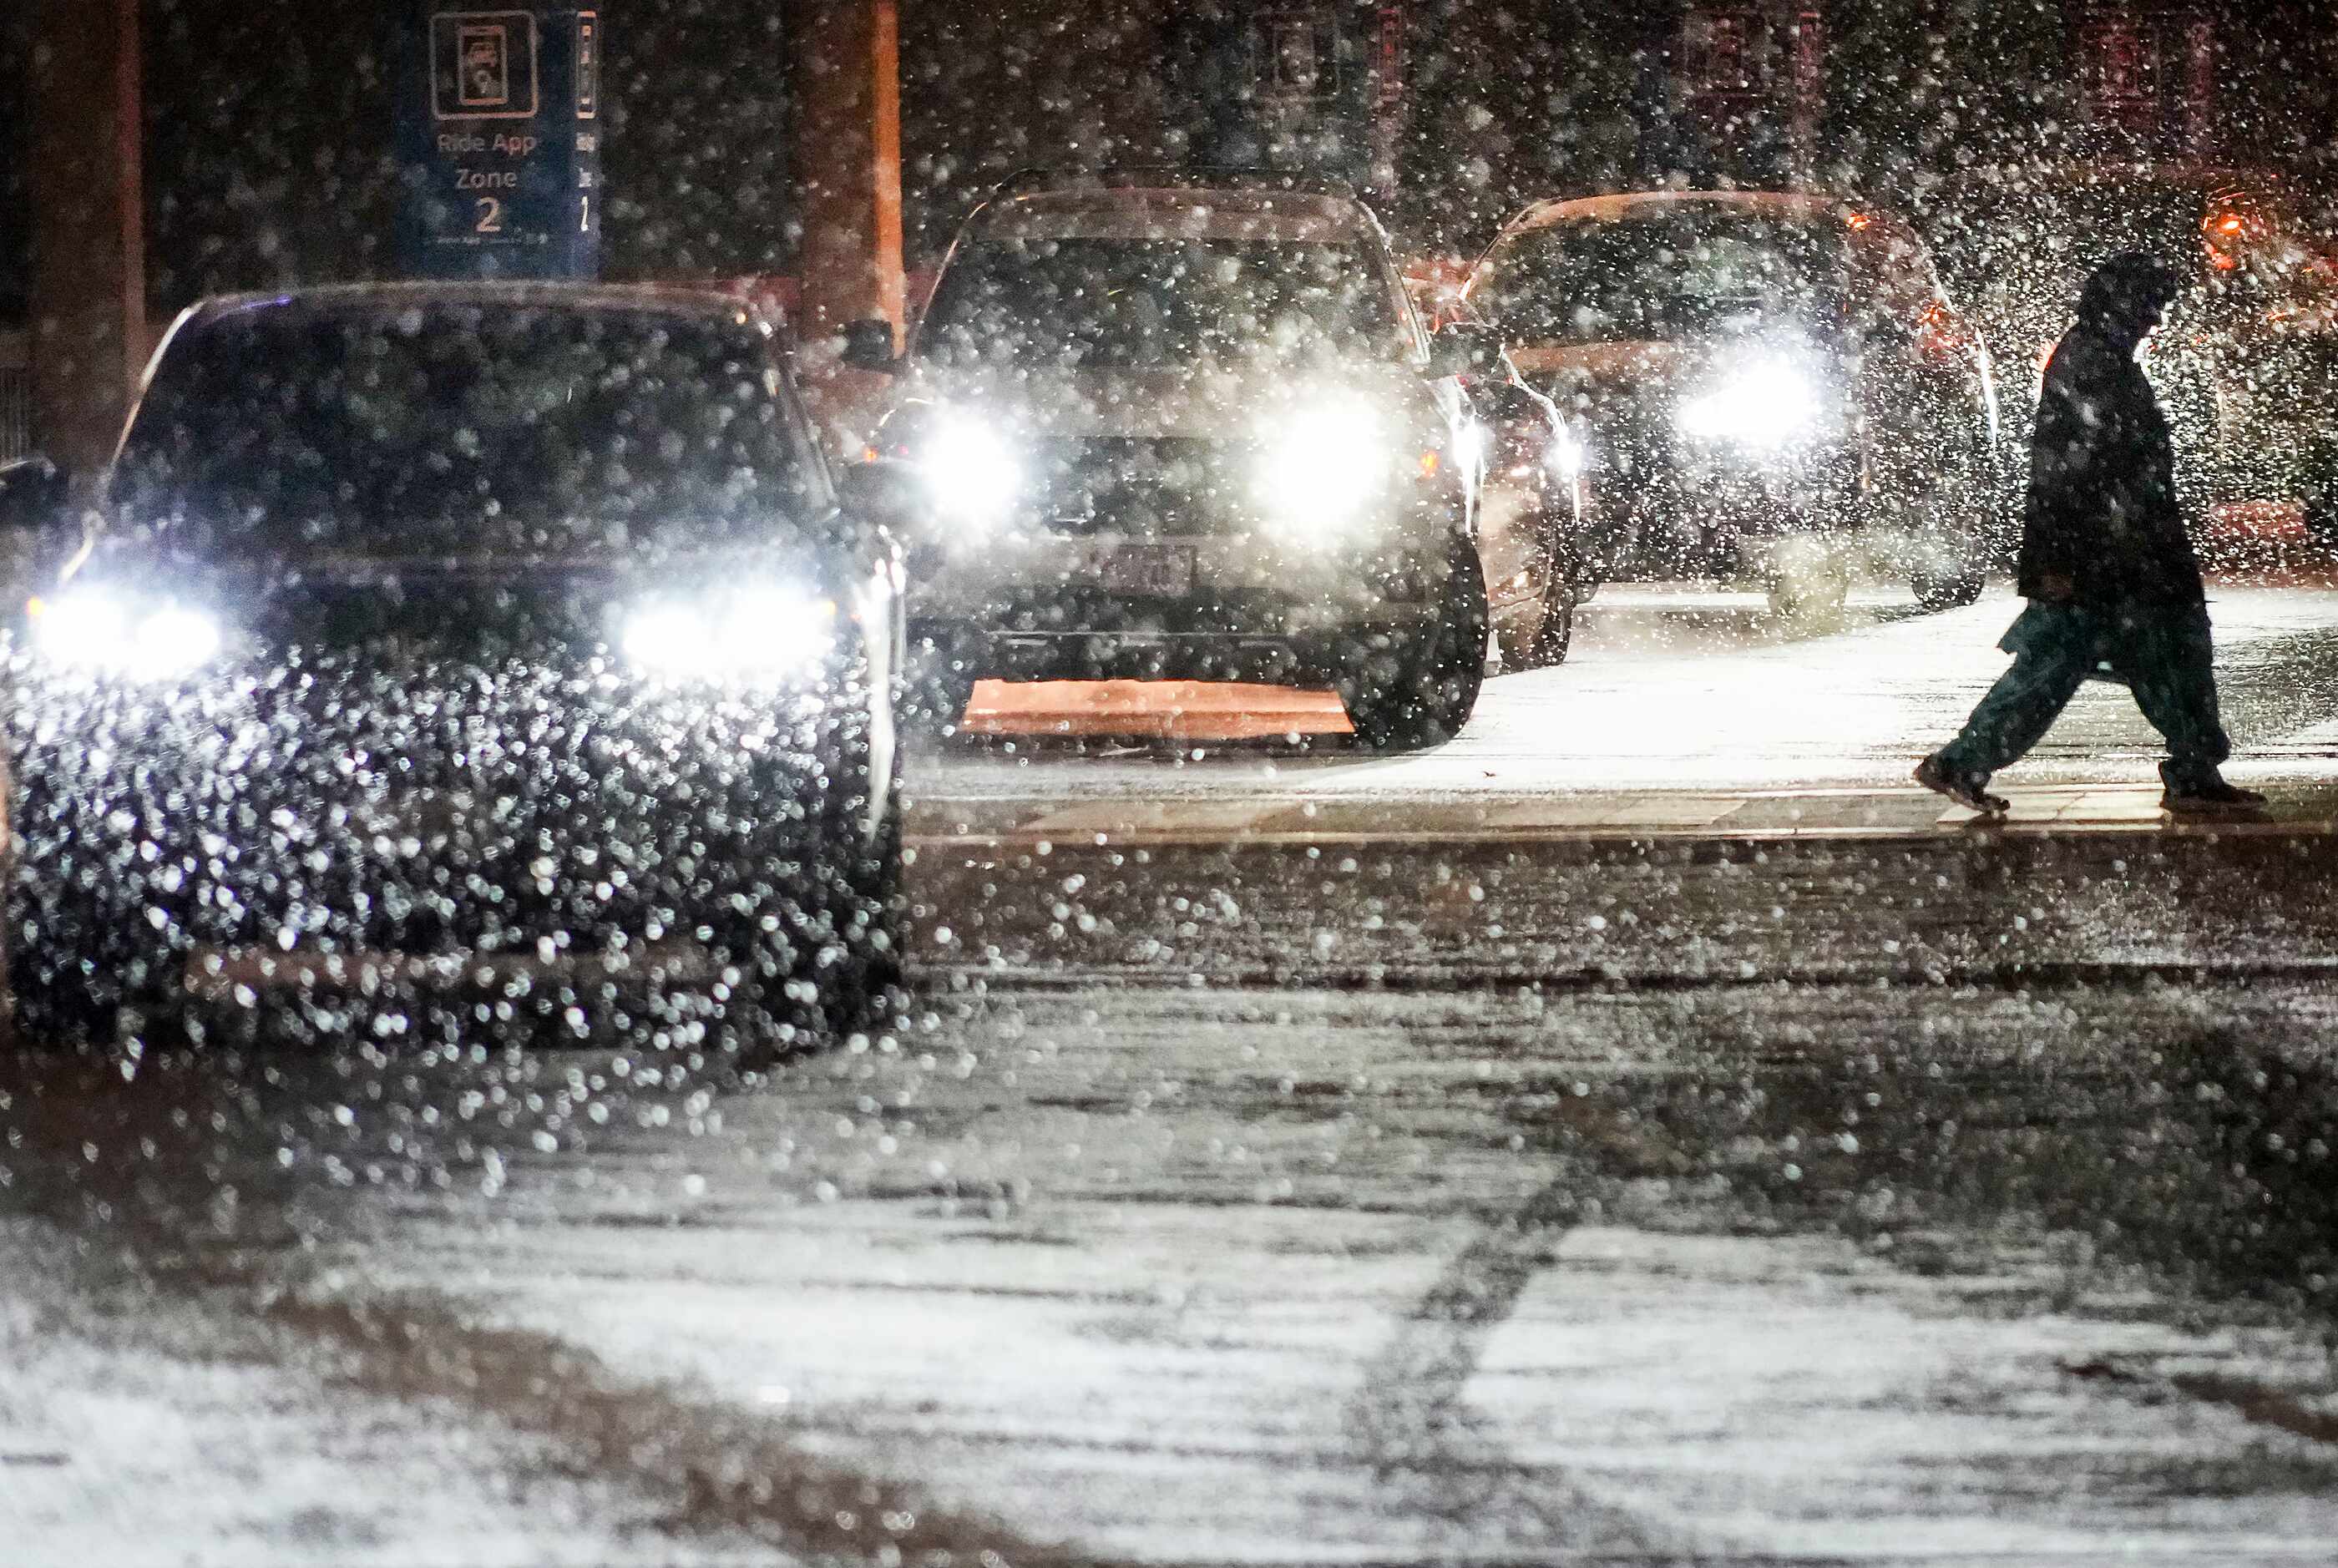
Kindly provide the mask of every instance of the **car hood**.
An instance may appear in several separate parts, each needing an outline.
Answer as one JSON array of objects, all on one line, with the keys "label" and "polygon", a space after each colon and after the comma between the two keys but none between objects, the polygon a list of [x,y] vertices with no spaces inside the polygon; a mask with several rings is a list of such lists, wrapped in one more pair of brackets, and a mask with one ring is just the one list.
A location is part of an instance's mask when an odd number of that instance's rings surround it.
[{"label": "car hood", "polygon": [[1727,378],[1734,368],[1781,358],[1830,380],[1837,362],[1828,348],[1807,341],[1718,338],[1643,340],[1511,348],[1508,355],[1524,380],[1568,412],[1598,419],[1603,410],[1628,407],[1645,413],[1668,409],[1702,388]]},{"label": "car hood", "polygon": [[208,608],[265,645],[290,643],[360,647],[376,639],[450,651],[604,640],[627,605],[718,593],[731,584],[768,580],[798,584],[817,594],[838,593],[843,575],[840,563],[799,548],[676,552],[652,556],[427,557],[396,557],[330,553],[231,564],[189,559],[148,544],[101,548],[59,588],[171,601]]},{"label": "car hood", "polygon": [[1208,365],[1164,370],[1105,369],[1064,372],[986,367],[967,370],[928,367],[912,371],[902,390],[902,406],[968,409],[1038,437],[1074,440],[1105,438],[1182,438],[1224,441],[1252,441],[1312,399],[1363,398],[1432,445],[1443,441],[1448,418],[1430,383],[1409,367],[1345,364],[1318,368]]},{"label": "car hood", "polygon": [[1567,408],[1580,396],[1598,400],[1620,397],[1670,403],[1682,387],[1704,374],[1715,358],[1712,345],[1681,341],[1624,341],[1577,345],[1513,347],[1508,355],[1524,380]]}]

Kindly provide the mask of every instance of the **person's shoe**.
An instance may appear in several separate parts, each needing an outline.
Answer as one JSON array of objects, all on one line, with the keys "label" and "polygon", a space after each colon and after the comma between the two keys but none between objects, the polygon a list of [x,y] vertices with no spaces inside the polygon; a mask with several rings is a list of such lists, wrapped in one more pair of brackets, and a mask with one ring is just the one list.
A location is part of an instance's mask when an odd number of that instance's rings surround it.
[{"label": "person's shoe", "polygon": [[2180,783],[2166,779],[2161,804],[2162,809],[2175,816],[2232,816],[2261,813],[2268,800],[2262,793],[2237,787],[2220,779]]},{"label": "person's shoe", "polygon": [[1912,774],[1918,783],[1967,808],[1986,816],[2001,816],[2009,810],[2009,801],[1981,788],[1980,783],[1962,775],[1951,773],[1937,754],[1921,760]]}]

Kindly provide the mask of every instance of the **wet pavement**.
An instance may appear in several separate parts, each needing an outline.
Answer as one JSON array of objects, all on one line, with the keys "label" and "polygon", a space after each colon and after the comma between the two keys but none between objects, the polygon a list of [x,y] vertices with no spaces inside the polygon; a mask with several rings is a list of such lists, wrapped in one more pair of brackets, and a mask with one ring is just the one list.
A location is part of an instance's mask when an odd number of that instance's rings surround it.
[{"label": "wet pavement", "polygon": [[1460,741],[1417,759],[1358,759],[1341,740],[1213,741],[1203,716],[1142,720],[1178,737],[1129,750],[1013,693],[988,693],[987,736],[913,760],[917,995],[891,1033],[754,1071],[677,1053],[474,1052],[116,1061],[29,1056],[0,1069],[0,1325],[16,1376],[0,1394],[0,1510],[35,1563],[1005,1562],[2325,1562],[2338,1532],[2338,908],[2330,899],[2338,598],[2230,584],[2217,605],[2240,776],[2276,793],[2273,820],[2244,829],[2168,828],[2151,807],[2148,732],[2105,690],[2010,784],[2017,825],[1979,831],[1901,779],[1994,672],[2006,603],[1787,639],[1734,605],[1612,608],[1567,668],[1499,678]]}]

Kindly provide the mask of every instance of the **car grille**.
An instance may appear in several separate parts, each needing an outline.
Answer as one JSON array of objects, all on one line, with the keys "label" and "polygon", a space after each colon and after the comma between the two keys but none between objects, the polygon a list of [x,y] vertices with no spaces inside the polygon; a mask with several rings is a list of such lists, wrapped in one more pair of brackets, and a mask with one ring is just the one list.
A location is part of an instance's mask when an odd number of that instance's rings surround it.
[{"label": "car grille", "polygon": [[866,705],[807,697],[748,700],[655,691],[571,663],[408,661],[378,651],[234,671],[168,696],[123,690],[55,693],[12,738],[33,808],[17,824],[28,862],[70,880],[95,878],[170,917],[174,941],[192,947],[270,946],[417,953],[535,950],[545,938],[594,951],[697,925],[706,910],[778,901],[813,881],[851,808],[841,763],[861,742]]},{"label": "car grille", "polygon": [[1075,534],[1111,534],[1135,537],[1172,537],[1233,532],[1244,526],[1243,488],[1233,457],[1236,449],[1223,443],[1191,437],[1095,437],[1060,446],[1041,461],[1039,505],[1043,515],[1056,530]]}]

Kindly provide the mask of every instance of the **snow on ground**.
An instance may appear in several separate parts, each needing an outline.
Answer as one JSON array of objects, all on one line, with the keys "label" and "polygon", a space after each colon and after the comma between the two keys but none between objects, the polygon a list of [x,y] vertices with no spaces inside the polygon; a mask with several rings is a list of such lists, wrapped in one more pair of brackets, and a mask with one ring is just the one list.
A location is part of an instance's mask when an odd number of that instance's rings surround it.
[{"label": "snow on ground", "polygon": [[[1823,635],[1788,638],[1763,632],[1752,614],[1618,590],[1596,601],[1578,651],[1565,665],[1490,680],[1471,722],[1453,743],[1420,755],[1375,760],[1334,739],[1313,752],[1277,742],[1085,745],[1076,755],[1046,735],[1052,718],[1036,710],[1021,715],[1034,734],[931,748],[913,760],[909,792],[928,812],[953,802],[1006,796],[1068,799],[1130,795],[1231,800],[1262,792],[1296,798],[1469,796],[1557,789],[1704,789],[1903,786],[1915,758],[1949,738],[2008,661],[1994,644],[2020,605],[2008,592],[1945,613],[1862,620]],[[2225,716],[2240,750],[2235,775],[2258,778],[2298,766],[2297,734],[2338,720],[2338,592],[2235,583],[2211,588]],[[2122,689],[2089,686],[2033,757],[2006,777],[2009,784],[2151,779],[2159,744]],[[2326,776],[2330,748],[2314,755]]]},{"label": "snow on ground", "polygon": [[577,1475],[549,1445],[518,1439],[448,1404],[385,1399],[320,1383],[317,1366],[285,1360],[285,1343],[127,1276],[94,1289],[85,1249],[40,1220],[0,1216],[0,1559],[15,1568],[488,1568],[567,1564],[594,1568],[775,1563],[772,1550],[748,1540],[676,1542],[645,1502]]},{"label": "snow on ground", "polygon": [[[1680,1552],[1720,1561],[1798,1553],[1878,1562],[1952,1553],[2184,1562],[2318,1561],[2338,1532],[2338,1459],[2326,1446],[2175,1388],[2181,1368],[2311,1396],[2322,1373],[2312,1333],[2188,1298],[2069,1237],[1987,1208],[1942,1230],[1935,1170],[1858,1188],[1863,1230],[1803,1223],[1750,1196],[1836,1180],[1840,1153],[1647,1115],[1660,1084],[1791,1085],[1802,1062],[1872,1038],[1878,999],[1837,992],[1832,1017],[1783,999],[1521,1001],[1077,991],[951,1007],[904,1047],[820,1059],[755,1096],[681,1102],[670,1116],[621,1099],[589,1154],[533,1152],[516,1129],[488,1202],[468,1180],[403,1200],[394,1230],[330,1258],[344,1291],[444,1290],[492,1320],[561,1336],[609,1367],[771,1421],[794,1447],[1080,1553],[1164,1562],[1547,1561]],[[2119,994],[1940,1003],[1921,1027],[1928,1056],[1956,1066],[1939,1096],[1973,1119],[1969,1157],[2045,1181],[2065,1168],[1990,1097],[2021,1095],[2022,1044],[2048,1030],[2068,1052],[2036,1073],[2058,1096],[2218,1014],[2203,998]],[[2127,1115],[2114,1106],[2068,1124],[2091,1148]],[[1875,1119],[1868,1153],[1888,1173],[1894,1137]],[[2278,1032],[2287,1004],[2267,996],[2251,1017]],[[1614,1164],[1675,1173],[1618,1181]]]}]

